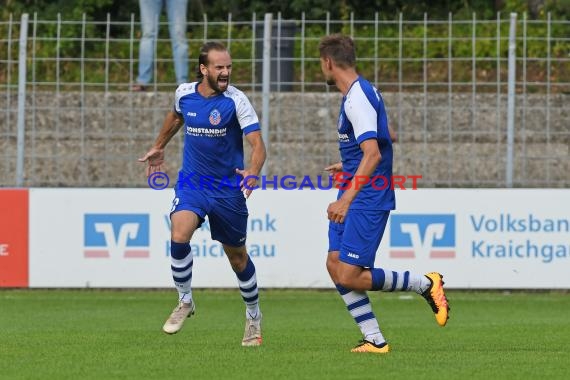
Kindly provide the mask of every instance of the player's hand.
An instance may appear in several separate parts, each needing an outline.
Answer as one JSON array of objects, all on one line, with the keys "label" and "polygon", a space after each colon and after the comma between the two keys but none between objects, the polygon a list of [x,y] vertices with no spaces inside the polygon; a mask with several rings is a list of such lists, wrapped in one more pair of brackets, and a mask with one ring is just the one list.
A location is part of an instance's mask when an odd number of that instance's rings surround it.
[{"label": "player's hand", "polygon": [[146,169],[146,175],[147,177],[151,174],[155,172],[162,171],[161,169],[164,162],[164,149],[160,149],[152,147],[143,157],[138,159],[139,162],[148,162],[148,166]]},{"label": "player's hand", "polygon": [[253,190],[257,184],[258,178],[257,173],[252,172],[247,169],[241,170],[236,168],[235,172],[244,178],[240,181],[240,188],[244,195],[246,199],[250,196]]},{"label": "player's hand", "polygon": [[337,175],[342,172],[343,169],[342,162],[339,162],[328,166],[323,169],[327,172],[328,172],[329,176],[332,177],[333,185],[333,187],[338,188],[338,187],[340,183],[337,179]]},{"label": "player's hand", "polygon": [[338,162],[338,163],[333,164],[326,167],[323,169],[326,171],[331,175],[333,175],[337,173],[342,172],[343,166],[342,167],[342,162]]},{"label": "player's hand", "polygon": [[333,222],[338,223],[343,223],[347,214],[350,204],[351,203],[341,198],[336,201],[331,203],[330,203],[327,209],[328,219]]}]

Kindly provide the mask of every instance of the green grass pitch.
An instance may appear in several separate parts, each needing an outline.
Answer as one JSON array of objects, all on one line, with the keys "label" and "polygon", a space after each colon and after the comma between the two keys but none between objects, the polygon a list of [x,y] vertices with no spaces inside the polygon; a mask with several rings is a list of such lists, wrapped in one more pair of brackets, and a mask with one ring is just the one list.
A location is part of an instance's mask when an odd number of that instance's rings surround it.
[{"label": "green grass pitch", "polygon": [[570,295],[563,292],[484,292],[448,291],[451,307],[451,317],[445,329],[437,326],[431,310],[422,298],[411,293],[369,293],[377,318],[393,350],[387,355],[349,353],[360,338],[358,329],[346,310],[339,296],[331,290],[261,290],[261,305],[264,316],[262,347],[241,348],[244,320],[244,307],[237,290],[195,290],[196,313],[178,334],[169,336],[161,332],[162,325],[177,300],[173,290],[0,290],[0,379],[349,379],[519,379],[523,378],[566,379],[570,377]]}]

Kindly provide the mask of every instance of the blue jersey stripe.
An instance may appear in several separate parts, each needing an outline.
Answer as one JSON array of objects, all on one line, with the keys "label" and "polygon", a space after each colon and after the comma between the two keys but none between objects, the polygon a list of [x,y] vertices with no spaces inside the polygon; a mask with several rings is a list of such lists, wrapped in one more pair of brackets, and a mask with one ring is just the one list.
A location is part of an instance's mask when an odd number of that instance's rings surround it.
[{"label": "blue jersey stripe", "polygon": [[260,126],[259,123],[255,123],[255,124],[250,125],[242,129],[244,134],[246,135],[250,133],[255,131],[260,130]]},{"label": "blue jersey stripe", "polygon": [[376,139],[377,137],[377,133],[374,131],[369,131],[360,135],[357,139],[358,144],[360,144],[364,141],[370,139]]}]

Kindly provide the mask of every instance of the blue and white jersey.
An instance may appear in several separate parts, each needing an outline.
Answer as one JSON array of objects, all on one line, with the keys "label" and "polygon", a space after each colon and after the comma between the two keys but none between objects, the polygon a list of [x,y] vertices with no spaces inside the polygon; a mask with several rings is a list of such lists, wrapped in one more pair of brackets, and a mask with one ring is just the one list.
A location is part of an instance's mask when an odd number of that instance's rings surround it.
[{"label": "blue and white jersey", "polygon": [[255,111],[245,94],[231,85],[226,91],[213,97],[205,98],[197,90],[199,82],[181,84],[176,90],[174,110],[184,118],[184,140],[183,161],[177,185],[178,189],[198,190],[203,191],[214,197],[229,197],[239,195],[240,191],[239,183],[242,177],[235,173],[236,168],[244,169],[243,135],[260,129],[259,120]]},{"label": "blue and white jersey", "polygon": [[[359,76],[342,100],[338,122],[338,136],[340,152],[344,172],[354,175],[363,157],[363,153],[359,145],[364,141],[370,139],[376,139],[382,157],[380,162],[371,177],[382,176],[388,181],[384,189],[378,189],[384,186],[384,180],[380,179],[374,180],[376,189],[369,183],[363,186],[351,205],[350,209],[361,210],[395,210],[395,196],[394,191],[391,187],[393,155],[392,144],[389,132],[386,112],[381,94],[374,88],[370,82]],[[340,190],[338,195],[339,199],[344,191]]]}]

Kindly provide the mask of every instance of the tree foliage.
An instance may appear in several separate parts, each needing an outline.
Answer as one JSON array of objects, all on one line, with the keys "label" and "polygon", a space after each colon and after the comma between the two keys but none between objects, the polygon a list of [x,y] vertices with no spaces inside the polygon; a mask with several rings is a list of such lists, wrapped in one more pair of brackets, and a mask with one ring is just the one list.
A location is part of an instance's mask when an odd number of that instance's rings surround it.
[{"label": "tree foliage", "polygon": [[[276,0],[227,0],[216,2],[201,0],[189,0],[188,20],[201,20],[204,13],[212,20],[226,20],[230,12],[234,20],[250,20],[254,11],[259,19],[266,12],[278,14],[287,19],[299,19],[304,12],[306,19],[320,20],[326,18],[328,13],[331,19],[349,19],[352,13],[355,19],[371,19],[377,12],[379,18],[385,20],[397,19],[400,12],[406,20],[423,19],[425,12],[432,19],[446,19],[451,12],[455,18],[470,18],[475,11],[479,19],[495,18],[496,12],[527,12],[530,18],[543,18],[548,11],[556,18],[568,18],[570,14],[570,1],[566,0],[398,0],[292,0],[288,1]],[[130,20],[132,14],[139,18],[139,0],[5,0],[5,6],[0,7],[0,17],[5,20],[11,12],[16,17],[25,12],[32,14],[36,12],[44,19],[56,19],[59,12],[64,19],[81,19],[84,12],[88,20],[105,20],[109,12],[114,20]]]},{"label": "tree foliage", "polygon": [[[140,37],[140,26],[128,23],[133,15],[136,23],[140,20],[138,0],[1,0],[6,3],[0,10],[0,36],[8,36],[8,29],[17,37],[17,24],[23,12],[42,21],[62,19],[63,23],[47,22],[33,24],[38,36],[47,36],[35,40],[33,54],[37,59],[33,74],[48,82],[78,83],[83,80],[92,83],[123,83],[133,80],[133,57],[137,56],[138,45],[131,42]],[[570,0],[288,0],[227,0],[216,2],[200,0],[189,0],[188,21],[202,21],[205,14],[209,21],[226,21],[230,13],[233,21],[251,21],[254,12],[257,20],[262,20],[264,13],[269,12],[287,19],[301,20],[303,14],[306,20],[350,20],[374,21],[375,15],[381,20],[398,20],[400,12],[404,20],[422,20],[425,14],[432,20],[447,20],[451,12],[454,20],[470,20],[475,12],[477,20],[494,20],[500,10],[504,22],[510,12],[526,12],[529,19],[537,18],[544,20],[550,11],[553,20],[567,20],[570,14]],[[508,44],[501,44],[499,54],[494,38],[497,23],[478,23],[475,49],[460,38],[470,38],[473,32],[471,23],[454,23],[453,30],[454,41],[451,50],[451,56],[467,59],[464,68],[454,70],[453,81],[471,81],[471,58],[474,50],[477,57],[487,57],[477,63],[477,77],[482,80],[496,77],[496,62],[492,57],[507,55]],[[421,58],[431,59],[430,74],[435,82],[446,82],[448,73],[446,58],[450,48],[445,38],[448,34],[446,22],[429,24],[429,35],[442,37],[441,41],[430,41],[426,52],[420,40],[426,31],[422,22],[409,24],[402,31],[403,37],[417,40],[406,44],[401,57],[412,60],[403,67],[406,76],[417,82],[423,80],[414,76],[423,74]],[[374,43],[357,43],[357,55],[367,57],[385,57],[379,68],[372,65],[359,67],[366,76],[373,77],[380,72],[384,81],[397,82],[399,67],[393,53],[398,51],[398,26],[385,23],[382,29],[384,40],[374,52]],[[569,43],[561,37],[548,45],[543,42],[548,28],[545,23],[529,24],[526,57],[569,57]],[[254,53],[250,42],[252,37],[251,23],[231,26],[232,56],[236,59],[249,60]],[[357,39],[372,41],[375,31],[371,23],[362,23],[351,30],[352,24],[347,22],[331,25],[330,32],[352,32]],[[319,65],[305,65],[301,71],[300,61],[295,61],[295,81],[316,81],[320,74]],[[188,28],[190,52],[198,51],[206,28],[197,23]],[[536,60],[528,65],[528,80],[542,81],[548,74],[544,62]],[[157,82],[165,83],[174,79],[172,62],[157,62]],[[228,36],[228,23],[208,23],[208,37]],[[0,61],[0,84],[10,78],[13,83],[17,78],[16,65],[8,66]],[[325,33],[323,22],[306,23],[306,35],[320,36]],[[306,58],[317,60],[317,41],[307,40],[303,47]],[[558,23],[552,26],[551,35],[567,37],[567,24]],[[567,65],[560,65],[551,69],[551,77],[568,77]],[[170,44],[158,44],[157,57],[170,57]],[[240,76],[253,83],[254,78],[249,68],[242,68]],[[508,35],[508,22],[501,24],[501,36]],[[11,57],[18,57],[17,44],[11,44]],[[301,44],[295,44],[294,57],[301,57]],[[100,38],[106,35],[109,26],[110,47]],[[8,52],[8,43],[0,44],[0,52]],[[167,28],[161,28],[163,38],[168,38]],[[6,25],[11,14],[15,26]],[[113,22],[108,25],[103,22],[109,15]],[[163,11],[163,23],[167,19]],[[83,17],[90,22],[82,23]]]}]

